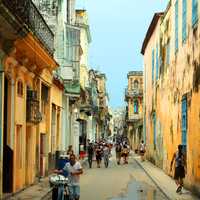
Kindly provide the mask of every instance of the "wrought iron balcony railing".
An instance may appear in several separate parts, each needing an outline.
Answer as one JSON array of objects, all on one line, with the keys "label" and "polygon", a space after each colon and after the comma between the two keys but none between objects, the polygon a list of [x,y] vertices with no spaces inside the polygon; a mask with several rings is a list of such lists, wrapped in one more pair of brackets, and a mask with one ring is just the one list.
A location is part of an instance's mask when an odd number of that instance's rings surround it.
[{"label": "wrought iron balcony railing", "polygon": [[41,122],[42,118],[42,116],[39,110],[39,101],[37,99],[37,92],[32,90],[28,90],[27,93],[26,110],[27,108],[26,113],[26,120],[27,122],[37,124]]},{"label": "wrought iron balcony railing", "polygon": [[46,49],[50,54],[52,57],[54,50],[54,35],[53,33],[45,21],[41,14],[37,8],[31,0],[2,0],[3,3],[6,8],[22,23],[26,24],[28,27],[40,41],[41,42],[42,42]]},{"label": "wrought iron balcony railing", "polygon": [[142,96],[143,94],[143,90],[141,89],[136,89],[128,90],[126,87],[125,92],[125,96],[128,97],[133,97]]}]

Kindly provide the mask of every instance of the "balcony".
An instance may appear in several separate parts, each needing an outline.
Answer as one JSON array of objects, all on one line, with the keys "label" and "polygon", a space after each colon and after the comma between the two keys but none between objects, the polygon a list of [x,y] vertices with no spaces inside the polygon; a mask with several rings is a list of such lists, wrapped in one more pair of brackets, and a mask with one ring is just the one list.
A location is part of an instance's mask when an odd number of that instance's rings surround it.
[{"label": "balcony", "polygon": [[130,98],[138,97],[142,97],[143,95],[143,89],[136,89],[128,90],[128,88],[126,88],[125,91],[125,98],[126,100]]},{"label": "balcony", "polygon": [[54,50],[54,35],[37,8],[31,0],[2,0],[3,5],[12,13],[21,24],[25,24],[33,33],[39,40],[44,46],[51,56],[53,56]]},{"label": "balcony", "polygon": [[42,118],[42,116],[39,110],[39,101],[37,99],[37,93],[36,91],[28,90],[27,93],[27,97],[26,110],[27,108],[26,113],[26,121],[29,123],[37,124],[41,122]]},{"label": "balcony", "polygon": [[141,114],[132,114],[134,115],[130,115],[127,120],[128,123],[132,123],[142,121],[143,119],[143,115]]}]

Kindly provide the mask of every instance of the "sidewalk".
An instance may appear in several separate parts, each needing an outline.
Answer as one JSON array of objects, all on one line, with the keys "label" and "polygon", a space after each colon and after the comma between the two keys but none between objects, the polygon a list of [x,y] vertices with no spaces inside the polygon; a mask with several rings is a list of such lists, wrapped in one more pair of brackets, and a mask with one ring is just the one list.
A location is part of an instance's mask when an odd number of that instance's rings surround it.
[{"label": "sidewalk", "polygon": [[144,170],[156,185],[170,200],[198,200],[199,198],[195,196],[189,191],[185,189],[182,190],[182,194],[181,195],[176,193],[176,189],[177,187],[173,179],[167,175],[159,168],[154,165],[148,161],[141,162],[140,157],[138,156],[133,156],[136,161]]},{"label": "sidewalk", "polygon": [[50,187],[49,186],[49,180],[47,176],[46,178],[42,179],[41,180],[41,181],[31,186],[26,188],[18,193],[12,196],[6,198],[6,199],[13,200],[41,200],[45,198],[51,191]]},{"label": "sidewalk", "polygon": [[[51,192],[51,188],[49,186],[49,179],[50,178],[46,177],[42,179],[41,180],[41,181],[33,185],[26,188],[18,193],[15,194],[2,199],[6,200],[42,200],[47,198],[45,197],[49,197]],[[82,159],[84,160],[80,160],[81,165],[85,166],[87,161],[87,158]]]}]

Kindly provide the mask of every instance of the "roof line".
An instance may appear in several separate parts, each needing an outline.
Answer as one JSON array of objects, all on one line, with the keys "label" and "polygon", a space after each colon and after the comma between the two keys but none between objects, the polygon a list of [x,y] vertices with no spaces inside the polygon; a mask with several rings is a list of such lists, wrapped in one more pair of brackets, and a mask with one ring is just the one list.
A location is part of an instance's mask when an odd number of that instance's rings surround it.
[{"label": "roof line", "polygon": [[155,13],[152,20],[147,32],[144,40],[143,43],[141,51],[141,54],[144,55],[145,51],[146,48],[150,39],[157,24],[160,18],[160,17],[164,15],[164,12],[158,12],[160,13]]}]

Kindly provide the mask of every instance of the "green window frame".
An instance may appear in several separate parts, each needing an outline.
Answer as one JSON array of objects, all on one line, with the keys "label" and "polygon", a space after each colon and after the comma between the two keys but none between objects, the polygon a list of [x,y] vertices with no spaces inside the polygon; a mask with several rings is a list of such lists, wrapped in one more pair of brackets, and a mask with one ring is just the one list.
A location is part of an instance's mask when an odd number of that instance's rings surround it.
[{"label": "green window frame", "polygon": [[154,81],[154,67],[155,63],[154,54],[154,49],[152,49],[152,84]]},{"label": "green window frame", "polygon": [[198,0],[192,0],[192,26],[194,27],[196,24],[198,20]]},{"label": "green window frame", "polygon": [[187,35],[187,31],[186,33],[187,29],[187,0],[182,0],[182,41],[183,43],[186,41]]},{"label": "green window frame", "polygon": [[175,54],[178,50],[178,0],[177,0],[175,4]]}]

